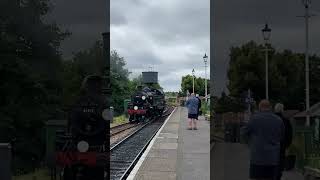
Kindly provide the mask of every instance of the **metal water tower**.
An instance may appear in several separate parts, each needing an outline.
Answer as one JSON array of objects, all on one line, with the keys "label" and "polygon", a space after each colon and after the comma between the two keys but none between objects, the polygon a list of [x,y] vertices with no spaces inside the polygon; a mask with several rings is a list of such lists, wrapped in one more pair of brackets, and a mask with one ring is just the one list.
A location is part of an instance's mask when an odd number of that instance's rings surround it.
[{"label": "metal water tower", "polygon": [[147,84],[157,84],[158,82],[158,72],[153,71],[150,71],[146,72],[142,72],[142,83]]}]

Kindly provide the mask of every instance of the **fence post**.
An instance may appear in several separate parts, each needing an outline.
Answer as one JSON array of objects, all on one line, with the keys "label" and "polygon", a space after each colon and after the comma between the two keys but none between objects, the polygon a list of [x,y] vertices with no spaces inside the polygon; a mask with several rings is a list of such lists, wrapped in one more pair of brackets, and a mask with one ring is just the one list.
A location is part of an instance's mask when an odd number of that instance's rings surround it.
[{"label": "fence post", "polygon": [[11,145],[8,143],[0,143],[0,160],[1,158],[0,165],[0,179],[3,180],[11,180]]}]

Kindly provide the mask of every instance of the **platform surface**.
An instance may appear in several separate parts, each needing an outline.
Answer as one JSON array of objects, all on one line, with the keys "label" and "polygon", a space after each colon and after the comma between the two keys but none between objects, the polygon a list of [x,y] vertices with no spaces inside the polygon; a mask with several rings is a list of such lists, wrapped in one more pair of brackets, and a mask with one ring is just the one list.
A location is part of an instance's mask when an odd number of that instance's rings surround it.
[{"label": "platform surface", "polygon": [[[248,146],[244,144],[234,143],[215,143],[214,147],[211,150],[211,167],[212,165],[211,178],[213,180],[245,180],[249,179],[249,151]],[[296,171],[285,171],[283,174],[282,180],[305,180],[302,174]]]},{"label": "platform surface", "polygon": [[209,139],[210,129],[209,122],[205,120],[203,116],[199,116],[198,126],[198,130],[187,130],[187,109],[183,107],[177,107],[177,108],[165,125],[164,125],[149,151],[136,165],[140,167],[135,168],[128,178],[128,179],[143,180],[198,180],[206,180],[210,179],[210,148]]}]

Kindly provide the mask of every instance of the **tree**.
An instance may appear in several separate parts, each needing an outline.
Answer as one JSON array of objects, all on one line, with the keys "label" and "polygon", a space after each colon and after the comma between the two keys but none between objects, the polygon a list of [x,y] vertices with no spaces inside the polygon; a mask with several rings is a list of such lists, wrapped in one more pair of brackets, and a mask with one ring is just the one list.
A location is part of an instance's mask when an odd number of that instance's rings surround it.
[{"label": "tree", "polygon": [[125,67],[126,63],[123,57],[122,57],[114,50],[112,50],[110,55],[111,61],[110,66],[111,78],[112,98],[112,104],[117,115],[118,114],[122,114],[124,109],[123,108],[123,103],[125,99],[130,98],[133,88],[132,86],[135,86],[135,83],[138,83],[138,81],[134,82],[133,81],[130,87],[129,80],[129,72]]},{"label": "tree", "polygon": [[74,54],[72,59],[63,61],[63,76],[62,80],[63,86],[63,105],[70,105],[74,103],[75,99],[80,93],[80,87],[83,80],[86,76],[91,75],[98,75],[105,76],[106,66],[107,68],[107,62],[104,55],[103,50],[103,45],[101,41],[96,41],[93,46],[85,50],[80,51]]},{"label": "tree", "polygon": [[[189,93],[192,93],[193,89],[193,76],[191,75],[187,75],[182,77],[181,86],[181,90],[185,97],[187,91],[189,91]],[[195,93],[201,95],[201,96],[205,96],[205,79],[200,77],[195,77],[194,81],[194,85]],[[209,95],[210,84],[210,82],[208,79],[207,82],[207,91]]]},{"label": "tree", "polygon": [[129,90],[131,93],[132,94],[135,90],[136,92],[137,86],[142,85],[142,75],[140,75],[136,77],[129,81]]},{"label": "tree", "polygon": [[[271,102],[281,102],[285,104],[286,108],[295,109],[302,109],[301,106],[305,101],[305,82],[304,59],[304,55],[287,50],[280,52],[271,47],[272,50],[269,54],[269,94]],[[265,97],[265,59],[263,51],[264,47],[251,41],[239,47],[231,47],[230,52],[230,59],[228,73],[229,82],[228,87],[231,97],[241,98],[241,94],[250,88],[254,94],[255,101],[259,101]],[[317,95],[320,91],[320,84],[318,83],[320,79],[320,71],[319,67],[320,61],[319,57],[314,55],[310,57],[310,65],[311,69],[310,78],[310,99],[311,105],[319,101],[320,99]]]},{"label": "tree", "polygon": [[[23,169],[27,171],[31,169],[31,158],[35,158],[37,164],[43,159],[44,150],[44,145],[43,128],[46,120],[53,118],[60,118],[61,96],[62,91],[61,74],[62,63],[59,49],[60,43],[64,38],[68,37],[69,33],[60,29],[56,24],[48,24],[43,21],[43,18],[50,9],[48,0],[37,0],[15,1],[3,0],[0,5],[0,81],[4,83],[0,84],[1,101],[0,108],[0,142],[9,142],[13,139],[17,139],[13,147],[15,157],[13,165],[14,170]],[[25,163],[17,163],[17,161],[23,162]]]},{"label": "tree", "polygon": [[240,112],[244,110],[244,105],[242,104],[241,103],[240,99],[234,97],[228,96],[227,96],[225,92],[222,92],[221,97],[219,98],[215,97],[213,100],[213,108],[216,114],[217,113],[235,112]]}]

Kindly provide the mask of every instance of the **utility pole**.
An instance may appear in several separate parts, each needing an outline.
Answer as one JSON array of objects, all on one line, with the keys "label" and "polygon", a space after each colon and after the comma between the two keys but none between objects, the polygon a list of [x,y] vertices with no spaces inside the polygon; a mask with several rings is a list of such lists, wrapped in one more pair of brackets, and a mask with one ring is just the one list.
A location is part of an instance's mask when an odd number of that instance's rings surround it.
[{"label": "utility pole", "polygon": [[207,104],[207,62],[208,56],[205,54],[203,58],[204,59],[205,67],[205,100]]},{"label": "utility pole", "polygon": [[[306,126],[310,126],[310,117],[309,113],[310,107],[310,98],[309,89],[310,87],[309,82],[309,51],[309,41],[308,43],[309,37],[307,36],[309,36],[308,32],[309,26],[309,8],[308,3],[305,3],[305,33],[306,43],[305,56],[305,60],[306,66],[305,64],[306,70],[305,68],[306,76],[306,113],[307,111],[306,118]],[[305,2],[307,2],[306,0]]]},{"label": "utility pole", "polygon": [[262,31],[263,37],[265,41],[265,81],[266,95],[266,99],[269,100],[269,83],[268,76],[269,78],[268,71],[269,71],[268,64],[269,64],[268,61],[268,51],[271,49],[268,49],[268,44],[270,37],[271,33],[271,29],[268,26],[268,24],[265,24],[264,30],[263,28]]},{"label": "utility pole", "polygon": [[194,72],[195,72],[193,68],[192,72],[193,78],[193,93],[195,93],[194,88],[194,80],[195,82]]},{"label": "utility pole", "polygon": [[297,16],[305,18],[305,57],[305,69],[306,87],[306,121],[305,125],[308,126],[310,126],[310,91],[309,76],[310,72],[309,67],[309,18],[315,15],[311,15],[309,12],[309,7],[311,3],[311,0],[302,0],[302,2],[305,8],[305,15],[303,16]]}]

